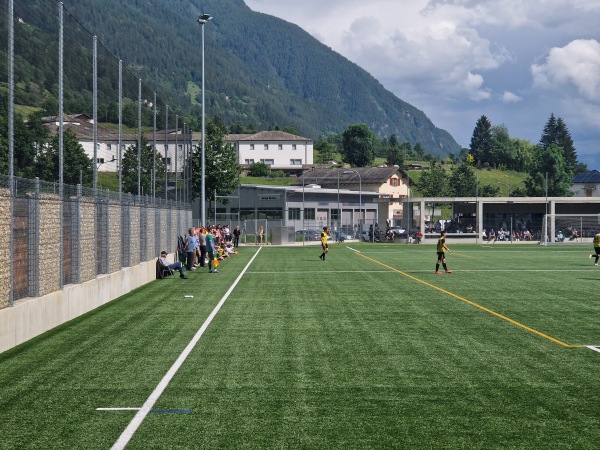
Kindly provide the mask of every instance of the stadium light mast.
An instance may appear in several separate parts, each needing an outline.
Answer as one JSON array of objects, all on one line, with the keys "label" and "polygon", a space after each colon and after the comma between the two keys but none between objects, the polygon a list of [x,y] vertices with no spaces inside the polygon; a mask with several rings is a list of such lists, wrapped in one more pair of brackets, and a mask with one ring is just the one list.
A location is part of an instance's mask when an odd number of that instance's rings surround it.
[{"label": "stadium light mast", "polygon": [[[362,182],[360,173],[356,170],[352,169],[348,169],[341,173],[346,174],[353,173],[353,172],[357,174],[359,178],[359,224],[360,222],[360,217],[362,213],[364,222],[365,216],[362,212]],[[362,232],[362,223],[361,225],[361,234]]]},{"label": "stadium light mast", "polygon": [[205,227],[207,225],[205,220],[206,208],[206,194],[205,171],[205,66],[204,25],[209,22],[213,17],[208,14],[201,14],[197,21],[200,26],[202,31],[201,35],[202,37],[201,41],[202,73],[201,102],[202,106],[201,115],[201,226]]}]

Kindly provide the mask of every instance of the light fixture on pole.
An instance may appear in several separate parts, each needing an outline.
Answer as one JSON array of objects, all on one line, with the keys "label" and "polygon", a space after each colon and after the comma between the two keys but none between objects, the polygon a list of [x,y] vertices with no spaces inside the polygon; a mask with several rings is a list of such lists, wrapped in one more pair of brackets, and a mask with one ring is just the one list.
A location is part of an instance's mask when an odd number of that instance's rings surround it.
[{"label": "light fixture on pole", "polygon": [[204,51],[204,25],[213,18],[208,14],[201,14],[197,21],[201,27],[202,31],[202,49],[201,53],[202,59],[202,76],[201,99],[202,106],[201,117],[201,225],[206,227],[205,213],[206,215],[206,196],[205,173],[205,74]]}]

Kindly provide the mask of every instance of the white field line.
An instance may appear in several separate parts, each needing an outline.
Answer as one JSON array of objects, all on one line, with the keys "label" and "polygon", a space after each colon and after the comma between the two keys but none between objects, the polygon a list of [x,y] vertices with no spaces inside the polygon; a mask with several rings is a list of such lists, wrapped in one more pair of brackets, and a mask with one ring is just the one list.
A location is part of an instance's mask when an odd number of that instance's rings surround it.
[{"label": "white field line", "polygon": [[[598,268],[589,268],[585,269],[581,268],[577,269],[528,269],[524,268],[512,269],[497,269],[493,268],[489,269],[456,269],[452,268],[453,272],[468,273],[482,273],[505,272],[512,272],[516,273],[529,272],[533,273],[554,272],[595,272],[600,271]],[[392,270],[354,270],[350,271],[338,270],[331,270],[327,271],[321,270],[317,270],[313,271],[249,271],[248,274],[309,274],[313,273],[318,274],[328,274],[337,273],[341,274],[346,273],[384,273],[397,274],[397,272]],[[435,271],[431,269],[402,269],[403,272],[410,273],[432,273]]]},{"label": "white field line", "polygon": [[587,348],[600,353],[600,346],[586,346]]},{"label": "white field line", "polygon": [[133,410],[137,411],[141,409],[142,408],[136,407],[98,407],[100,408],[96,408],[96,410],[101,411],[126,411]]},{"label": "white field line", "polygon": [[146,417],[151,411],[154,405],[168,386],[170,382],[196,345],[203,334],[221,308],[256,257],[260,252],[262,248],[261,246],[239,275],[231,286],[183,351],[136,414],[119,438],[112,447],[113,450],[123,450]]}]

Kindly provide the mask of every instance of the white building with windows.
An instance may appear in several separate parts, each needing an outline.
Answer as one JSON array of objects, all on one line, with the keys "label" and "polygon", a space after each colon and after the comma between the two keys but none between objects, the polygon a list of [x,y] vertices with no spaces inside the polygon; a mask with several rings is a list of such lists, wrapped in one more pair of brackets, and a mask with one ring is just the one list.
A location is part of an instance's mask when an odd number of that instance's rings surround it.
[{"label": "white building with windows", "polygon": [[[281,131],[263,131],[253,134],[232,134],[225,136],[225,143],[233,145],[238,155],[238,164],[245,166],[255,163],[262,162],[274,170],[301,170],[304,166],[313,164],[313,140]],[[191,150],[201,143],[201,132],[184,135],[181,130],[156,131],[156,137],[153,132],[144,134],[149,145],[153,146],[156,138],[156,151],[161,155],[169,173],[182,172],[184,167],[184,160]],[[96,162],[98,171],[117,172],[119,156],[118,145],[119,141],[118,130],[98,123],[97,132]],[[93,159],[94,155],[93,136],[93,119],[83,114],[63,116],[63,129],[73,131],[88,156]],[[138,133],[121,133],[121,147],[123,153],[128,147],[137,145]],[[41,120],[55,134],[59,126],[57,117],[47,117]]]},{"label": "white building with windows", "polygon": [[313,165],[313,140],[281,131],[263,131],[253,134],[230,134],[225,137],[225,142],[233,145],[238,153],[238,163],[243,166],[248,166],[255,163],[263,163],[269,166],[273,170],[287,170],[302,169],[302,165]]}]

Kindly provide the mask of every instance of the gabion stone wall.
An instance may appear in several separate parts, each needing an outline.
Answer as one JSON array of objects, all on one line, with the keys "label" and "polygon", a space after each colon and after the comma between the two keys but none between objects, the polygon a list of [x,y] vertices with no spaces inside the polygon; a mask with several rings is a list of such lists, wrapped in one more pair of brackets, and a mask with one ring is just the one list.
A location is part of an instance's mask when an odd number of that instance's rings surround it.
[{"label": "gabion stone wall", "polygon": [[121,253],[122,249],[121,238],[121,204],[113,202],[109,206],[109,261],[108,268],[109,273],[118,272],[121,268]]},{"label": "gabion stone wall", "polygon": [[95,222],[95,204],[93,198],[84,197],[81,201],[80,214],[81,233],[80,262],[80,283],[94,279],[96,275],[96,251]]},{"label": "gabion stone wall", "polygon": [[6,218],[0,222],[0,261],[5,262],[0,265],[0,309],[8,306],[10,293],[10,264],[7,263],[10,259],[10,235],[11,221],[6,219],[10,217],[10,189],[0,189],[0,217]]},{"label": "gabion stone wall", "polygon": [[140,238],[142,235],[140,220],[141,212],[139,206],[132,206],[130,209],[130,233],[132,245],[131,249],[131,262],[130,260],[131,267],[140,263]]},{"label": "gabion stone wall", "polygon": [[39,227],[38,252],[38,256],[37,260],[40,286],[39,295],[45,295],[60,289],[60,272],[59,268],[60,260],[60,245],[62,221],[59,197],[55,195],[41,194],[39,202],[40,220]]},{"label": "gabion stone wall", "polygon": [[154,208],[146,207],[146,231],[145,235],[146,247],[146,254],[145,260],[150,260],[159,256],[155,251],[155,219]]}]

